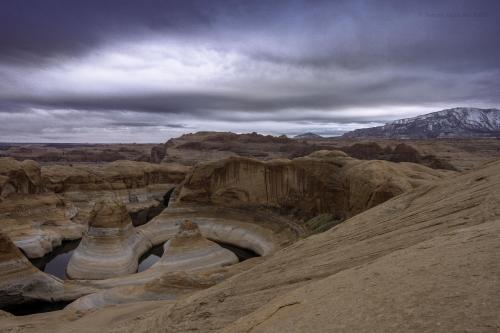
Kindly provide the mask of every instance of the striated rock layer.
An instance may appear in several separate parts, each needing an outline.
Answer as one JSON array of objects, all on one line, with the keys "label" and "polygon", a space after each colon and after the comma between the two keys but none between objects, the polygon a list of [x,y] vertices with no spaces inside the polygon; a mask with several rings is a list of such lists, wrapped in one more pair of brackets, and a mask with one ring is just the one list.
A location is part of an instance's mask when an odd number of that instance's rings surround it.
[{"label": "striated rock layer", "polygon": [[[144,300],[173,299],[194,289],[206,288],[213,285],[221,280],[220,274],[212,275],[208,273],[220,267],[236,264],[239,260],[232,252],[202,237],[196,224],[187,220],[179,226],[178,234],[164,245],[165,251],[160,260],[147,270],[133,276],[128,281],[141,281],[141,283],[132,283],[128,285],[120,286],[80,298],[70,305],[69,309],[83,310],[108,305]],[[196,276],[195,272],[204,273]]]},{"label": "striated rock layer", "polygon": [[330,213],[345,218],[366,210],[404,192],[426,183],[439,180],[450,174],[450,171],[438,171],[419,165],[408,163],[393,163],[385,161],[365,161],[354,159],[339,151],[318,151],[306,157],[289,160],[274,160],[265,162],[239,157],[235,157],[219,161],[197,165],[187,177],[180,191],[178,199],[180,203],[191,203],[212,204],[230,207],[266,207],[279,209],[307,217],[311,217],[322,213]]},{"label": "striated rock layer", "polygon": [[109,201],[99,201],[96,204],[90,220],[89,228],[76,250],[74,252],[68,264],[67,271],[68,277],[72,279],[104,279],[136,272],[140,255],[147,250],[148,245],[144,240],[136,231],[133,226],[129,215],[124,205],[117,202]]},{"label": "striated rock layer", "polygon": [[0,233],[0,307],[2,308],[19,304],[40,301],[52,302],[57,301],[69,301],[97,290],[94,288],[82,286],[76,283],[65,283],[61,280],[51,275],[43,273],[33,266],[5,234]]},{"label": "striated rock layer", "polygon": [[31,258],[41,257],[66,240],[79,239],[87,228],[94,202],[103,199],[120,201],[126,205],[128,211],[134,214],[150,208],[161,210],[166,194],[184,179],[187,168],[180,166],[161,165],[127,161],[118,161],[104,165],[84,166],[39,166],[36,162],[30,161],[19,162],[11,158],[0,158],[0,228],[5,233]]},{"label": "striated rock layer", "polygon": [[[217,268],[223,268],[238,261],[234,254],[215,243],[206,239],[219,241],[252,250],[262,256],[267,256],[296,239],[298,235],[293,232],[290,227],[285,224],[283,219],[271,214],[249,214],[248,212],[229,209],[220,210],[214,207],[184,207],[180,208],[170,207],[152,221],[135,229],[142,238],[143,244],[156,245],[165,243],[165,249],[163,257],[151,267],[144,271],[137,273],[99,280],[78,280],[83,284],[102,289],[134,285],[139,286],[152,283],[166,274],[174,272],[209,274],[209,271],[216,270],[214,278],[209,280],[219,282],[227,276],[227,271],[220,272]],[[188,218],[195,223],[201,234],[195,232],[192,238],[179,237],[180,227]],[[137,257],[143,253],[137,252]]]},{"label": "striated rock layer", "polygon": [[180,224],[178,233],[174,238],[165,243],[164,248],[164,253],[160,260],[153,265],[153,267],[161,267],[167,271],[185,271],[183,272],[206,270],[216,267],[222,267],[237,263],[238,259],[235,254],[228,250],[223,248],[217,244],[202,237],[198,226],[193,222],[186,220]]}]

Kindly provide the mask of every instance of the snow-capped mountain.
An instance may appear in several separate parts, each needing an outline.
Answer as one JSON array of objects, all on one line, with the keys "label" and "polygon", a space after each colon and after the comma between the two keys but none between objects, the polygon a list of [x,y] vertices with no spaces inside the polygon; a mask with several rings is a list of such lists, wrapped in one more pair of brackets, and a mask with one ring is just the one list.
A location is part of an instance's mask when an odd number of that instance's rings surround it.
[{"label": "snow-capped mountain", "polygon": [[500,110],[496,109],[486,109],[457,107],[427,114],[411,118],[402,119],[391,122],[381,126],[363,129],[358,129],[344,134],[343,136],[351,138],[358,137],[375,137],[379,138],[414,139],[442,138],[479,137],[500,137]]}]

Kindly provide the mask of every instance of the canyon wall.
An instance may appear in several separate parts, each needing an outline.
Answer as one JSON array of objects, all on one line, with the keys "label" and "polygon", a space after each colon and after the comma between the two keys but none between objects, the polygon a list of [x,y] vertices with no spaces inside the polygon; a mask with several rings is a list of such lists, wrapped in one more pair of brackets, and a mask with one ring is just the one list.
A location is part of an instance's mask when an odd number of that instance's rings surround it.
[{"label": "canyon wall", "polygon": [[241,157],[232,157],[221,161],[201,163],[187,176],[178,196],[179,203],[211,204],[230,207],[269,207],[306,217],[311,217],[321,213],[331,213],[341,218],[349,217],[424,183],[435,181],[448,175],[451,171],[438,171],[419,165],[408,163],[393,163],[385,161],[365,161],[354,159],[339,151],[318,151],[308,156],[291,160],[282,159],[265,162]]}]

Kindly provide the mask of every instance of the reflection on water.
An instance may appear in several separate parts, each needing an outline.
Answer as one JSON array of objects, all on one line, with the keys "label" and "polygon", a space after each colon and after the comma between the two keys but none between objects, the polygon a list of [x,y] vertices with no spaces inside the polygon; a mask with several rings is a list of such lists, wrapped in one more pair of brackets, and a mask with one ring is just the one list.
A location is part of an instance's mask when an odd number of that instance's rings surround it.
[{"label": "reflection on water", "polygon": [[41,258],[34,259],[30,259],[31,263],[38,268],[43,271],[49,274],[53,275],[62,279],[66,279],[66,268],[74,250],[78,247],[80,240],[75,240],[73,241],[64,241],[60,246],[56,247],[53,251]]},{"label": "reflection on water", "polygon": [[164,249],[163,248],[163,244],[158,245],[153,247],[143,255],[141,257],[139,260],[138,272],[142,272],[150,267],[160,259],[163,254]]}]

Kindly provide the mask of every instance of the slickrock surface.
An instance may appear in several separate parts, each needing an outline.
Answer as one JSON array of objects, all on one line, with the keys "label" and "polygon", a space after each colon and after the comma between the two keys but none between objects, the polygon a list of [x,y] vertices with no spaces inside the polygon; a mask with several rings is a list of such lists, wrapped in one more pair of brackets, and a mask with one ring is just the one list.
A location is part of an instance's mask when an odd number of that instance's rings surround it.
[{"label": "slickrock surface", "polygon": [[87,228],[93,205],[97,200],[110,199],[125,203],[129,212],[134,213],[149,209],[162,209],[165,194],[183,180],[188,168],[178,165],[154,164],[126,161],[118,161],[104,165],[82,166],[39,166],[36,162],[30,161],[19,162],[10,158],[0,158],[0,230],[5,233],[31,258],[41,257],[66,240],[79,239]]},{"label": "slickrock surface", "polygon": [[408,163],[393,163],[385,161],[366,161],[354,159],[339,151],[318,151],[306,157],[289,160],[274,160],[266,162],[238,157],[197,165],[187,177],[180,191],[178,199],[180,203],[191,203],[212,204],[231,207],[272,207],[294,212],[301,216],[311,217],[323,213],[331,213],[343,218],[352,216],[413,188],[423,184],[436,181],[450,175],[450,171],[435,170],[420,165]]},{"label": "slickrock surface", "polygon": [[0,322],[0,329],[17,329],[21,332],[143,332],[295,332],[323,332],[327,331],[354,332],[449,332],[453,331],[494,332],[499,331],[500,256],[500,161],[468,173],[419,187],[355,216],[324,233],[309,237],[273,254],[261,263],[210,288],[176,300],[150,305],[146,302],[125,306],[110,307],[78,317],[61,312],[28,318],[5,317]]},{"label": "slickrock surface", "polygon": [[149,246],[137,232],[133,226],[125,206],[118,202],[110,201],[98,201],[90,218],[89,230],[84,235],[79,245],[72,255],[67,267],[67,274],[70,279],[104,279],[119,276],[136,272],[140,255],[146,251]]},{"label": "slickrock surface", "polygon": [[0,307],[10,306],[24,303],[32,301],[48,301],[46,302],[71,300],[86,294],[97,291],[96,289],[88,287],[84,287],[74,283],[69,283],[65,284],[59,279],[53,276],[43,273],[33,266],[5,234],[0,233]]},{"label": "slickrock surface", "polygon": [[120,286],[90,294],[80,298],[67,306],[64,310],[82,311],[101,308],[105,306],[135,302],[158,300],[173,300],[180,296],[213,286],[217,282],[221,279],[220,275],[204,273],[200,274],[180,272],[161,273],[157,277],[145,283]]}]

